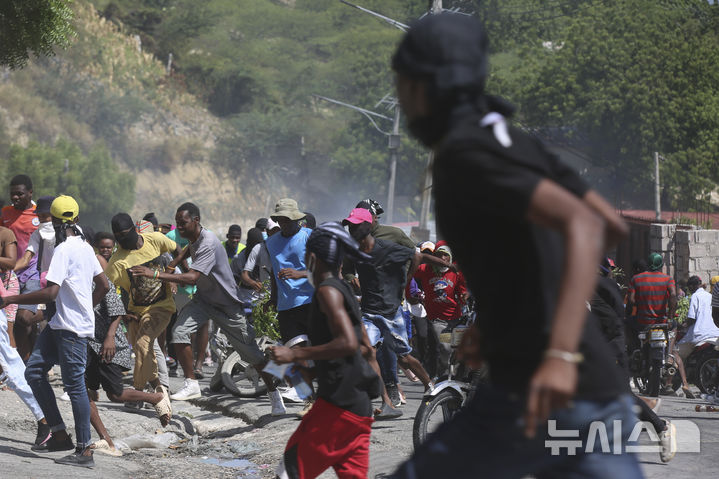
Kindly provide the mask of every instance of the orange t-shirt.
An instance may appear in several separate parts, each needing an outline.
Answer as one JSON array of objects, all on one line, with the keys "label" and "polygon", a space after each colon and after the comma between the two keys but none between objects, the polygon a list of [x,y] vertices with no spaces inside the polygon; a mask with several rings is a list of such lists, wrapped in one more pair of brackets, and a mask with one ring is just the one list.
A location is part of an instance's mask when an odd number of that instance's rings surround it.
[{"label": "orange t-shirt", "polygon": [[[19,210],[11,205],[3,207],[1,211],[2,217],[2,226],[11,229],[17,238],[17,255],[19,259],[23,256],[28,245],[31,234],[37,229],[40,223],[35,211],[37,207],[33,204],[30,208],[23,210]],[[18,278],[22,284],[29,279],[36,279],[37,273],[36,263],[37,255],[34,255],[28,266],[22,272],[18,272]]]}]

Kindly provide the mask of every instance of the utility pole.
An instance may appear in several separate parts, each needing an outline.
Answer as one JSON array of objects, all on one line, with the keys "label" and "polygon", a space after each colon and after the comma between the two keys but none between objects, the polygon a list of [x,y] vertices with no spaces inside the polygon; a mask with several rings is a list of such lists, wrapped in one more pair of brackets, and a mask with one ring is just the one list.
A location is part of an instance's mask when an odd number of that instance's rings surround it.
[{"label": "utility pole", "polygon": [[[427,232],[427,241],[428,239],[429,230],[428,225],[431,199],[432,173],[434,155],[432,151],[429,151],[425,172],[425,176],[424,187],[422,191],[422,201],[419,222],[419,230],[423,230]],[[442,0],[432,0],[430,11],[431,14],[437,14],[443,12]],[[417,234],[423,234],[418,231]]]},{"label": "utility pole", "polygon": [[655,152],[654,156],[655,164],[655,208],[656,220],[659,221],[661,220],[661,215],[660,192],[660,183],[659,164],[660,156],[658,152]]},{"label": "utility pole", "polygon": [[396,175],[396,171],[398,151],[400,144],[399,125],[400,127],[400,108],[397,103],[394,108],[394,116],[392,133],[388,138],[388,147],[390,151],[390,174],[388,190],[387,207],[387,221],[390,225],[393,221]]}]

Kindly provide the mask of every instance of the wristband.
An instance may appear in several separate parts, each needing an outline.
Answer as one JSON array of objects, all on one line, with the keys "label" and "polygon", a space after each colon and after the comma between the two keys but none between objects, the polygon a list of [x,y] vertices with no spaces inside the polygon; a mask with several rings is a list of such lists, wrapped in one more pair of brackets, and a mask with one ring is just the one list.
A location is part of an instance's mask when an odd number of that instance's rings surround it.
[{"label": "wristband", "polygon": [[154,272],[153,279],[157,279],[159,275],[159,270],[155,270]]},{"label": "wristband", "polygon": [[552,358],[557,359],[574,364],[578,364],[583,362],[584,358],[583,354],[579,353],[573,353],[566,351],[555,349],[547,349],[544,353],[544,358]]}]

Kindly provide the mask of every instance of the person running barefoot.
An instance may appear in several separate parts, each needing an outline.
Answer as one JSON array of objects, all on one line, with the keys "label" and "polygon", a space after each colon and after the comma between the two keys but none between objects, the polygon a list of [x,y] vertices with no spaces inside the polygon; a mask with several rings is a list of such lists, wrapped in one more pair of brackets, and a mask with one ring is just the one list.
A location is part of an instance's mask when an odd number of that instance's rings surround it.
[{"label": "person running barefoot", "polygon": [[358,243],[351,238],[339,223],[331,222],[320,225],[310,236],[307,243],[306,264],[310,283],[317,286],[312,297],[308,326],[308,335],[312,346],[302,348],[272,347],[271,358],[279,364],[313,360],[316,366],[310,370],[318,380],[317,399],[288,442],[278,472],[279,478],[307,479],[316,477],[329,467],[333,468],[340,479],[366,477],[369,463],[369,444],[372,420],[371,398],[379,396],[381,387],[379,378],[362,356],[361,347],[365,334],[359,305],[349,285],[340,279],[340,267],[345,254],[357,261],[369,261],[370,257],[360,251]]}]

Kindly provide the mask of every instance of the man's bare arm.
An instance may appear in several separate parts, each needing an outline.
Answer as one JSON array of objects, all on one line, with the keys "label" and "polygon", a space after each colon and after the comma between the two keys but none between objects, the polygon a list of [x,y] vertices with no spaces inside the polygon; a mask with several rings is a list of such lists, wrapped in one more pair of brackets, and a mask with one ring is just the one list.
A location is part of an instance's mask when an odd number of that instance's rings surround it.
[{"label": "man's bare arm", "polygon": [[[604,248],[605,221],[586,204],[570,192],[551,180],[543,179],[537,185],[530,200],[528,218],[533,223],[558,231],[564,237],[565,243],[564,265],[557,304],[552,323],[548,349],[569,353],[577,352],[587,314],[586,303],[593,293],[597,280],[596,269]],[[530,381],[525,419],[526,423],[525,433],[529,436],[534,435],[537,424],[545,421],[553,408],[564,407],[575,393],[577,380],[577,367],[575,363],[554,357],[546,356]]]}]

